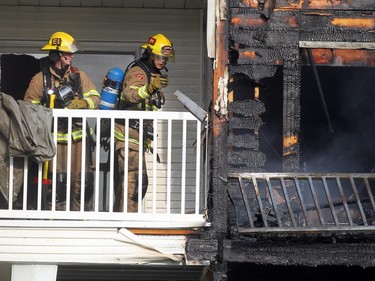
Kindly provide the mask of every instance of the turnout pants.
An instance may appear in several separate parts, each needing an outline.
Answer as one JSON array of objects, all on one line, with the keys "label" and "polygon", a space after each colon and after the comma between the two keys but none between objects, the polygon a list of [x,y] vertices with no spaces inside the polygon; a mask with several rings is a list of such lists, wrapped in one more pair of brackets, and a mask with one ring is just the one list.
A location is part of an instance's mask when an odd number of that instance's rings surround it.
[{"label": "turnout pants", "polygon": [[[83,188],[81,190],[81,178],[82,140],[78,141],[73,141],[71,147],[70,192],[70,210],[79,212],[81,203],[81,192]],[[56,210],[66,210],[67,188],[67,166],[68,148],[67,143],[57,143],[56,185],[56,196],[55,200],[56,204]],[[85,163],[84,210],[88,211],[92,209],[93,187],[93,178],[90,155],[91,151],[87,144],[86,160]],[[48,193],[44,196],[44,208],[50,210],[52,205],[52,186],[48,186],[48,188],[43,187],[43,191]],[[50,179],[52,176],[52,160],[49,165],[50,175]]]},{"label": "turnout pants", "polygon": [[[118,170],[118,182],[116,190],[115,195],[114,211],[120,212],[124,212],[124,200],[127,200],[127,212],[138,212],[138,198],[139,158],[139,151],[131,148],[129,148],[128,157],[128,170],[127,172],[128,178],[127,195],[125,199],[125,195],[124,168],[125,166],[125,148],[121,147],[116,150],[115,157],[117,158]],[[142,165],[142,200],[147,190],[148,180],[145,159],[143,154]]]}]

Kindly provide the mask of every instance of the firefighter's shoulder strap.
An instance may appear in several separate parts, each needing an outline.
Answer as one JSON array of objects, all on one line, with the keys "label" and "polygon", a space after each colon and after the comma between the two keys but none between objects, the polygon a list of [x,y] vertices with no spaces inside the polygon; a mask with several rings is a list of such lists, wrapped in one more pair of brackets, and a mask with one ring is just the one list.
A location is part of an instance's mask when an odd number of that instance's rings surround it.
[{"label": "firefighter's shoulder strap", "polygon": [[50,100],[49,89],[50,91],[52,85],[51,80],[51,73],[49,68],[50,66],[50,61],[48,56],[40,59],[40,66],[43,76],[43,93],[42,104],[46,104],[44,105],[49,108],[50,106]]},{"label": "firefighter's shoulder strap", "polygon": [[146,74],[147,75],[148,83],[150,83],[151,75],[151,71],[147,66],[142,60],[141,58],[130,63],[125,70],[125,77],[127,72],[130,68],[131,68],[135,66],[139,66]]},{"label": "firefighter's shoulder strap", "polygon": [[[42,103],[44,103],[48,108],[50,104],[50,99],[49,90],[53,89],[52,84],[52,75],[50,69],[50,62],[48,57],[43,57],[40,62],[41,70],[43,74],[43,98]],[[83,97],[81,81],[80,73],[78,68],[71,66],[70,67],[70,78],[72,82],[73,90],[75,90],[81,98]]]},{"label": "firefighter's shoulder strap", "polygon": [[73,84],[73,86],[78,93],[81,99],[83,96],[81,80],[79,69],[73,66],[70,66],[70,79],[72,80]]}]

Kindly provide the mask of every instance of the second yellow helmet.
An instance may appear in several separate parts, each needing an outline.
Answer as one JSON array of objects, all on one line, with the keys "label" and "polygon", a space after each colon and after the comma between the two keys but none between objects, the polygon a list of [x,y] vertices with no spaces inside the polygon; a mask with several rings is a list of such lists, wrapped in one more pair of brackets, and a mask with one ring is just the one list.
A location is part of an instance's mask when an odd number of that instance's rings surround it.
[{"label": "second yellow helmet", "polygon": [[143,49],[147,49],[151,51],[151,55],[157,56],[160,57],[165,60],[166,59],[173,59],[175,54],[175,52],[173,48],[173,45],[169,39],[162,34],[156,34],[156,35],[149,37],[147,43],[141,46]]}]

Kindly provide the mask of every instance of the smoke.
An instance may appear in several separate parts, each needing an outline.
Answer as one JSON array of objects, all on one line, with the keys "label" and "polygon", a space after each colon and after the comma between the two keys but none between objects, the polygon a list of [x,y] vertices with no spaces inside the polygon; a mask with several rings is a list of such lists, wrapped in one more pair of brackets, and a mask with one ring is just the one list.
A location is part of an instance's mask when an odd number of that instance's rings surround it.
[{"label": "smoke", "polygon": [[323,113],[321,101],[309,69],[305,69],[302,78],[302,93],[301,98],[302,108],[301,113],[302,117],[301,128],[301,156],[306,172],[370,172],[375,165],[375,129],[374,125],[375,117],[375,91],[372,86],[372,81],[375,77],[375,68],[321,67],[318,70],[334,133],[330,134],[327,121]]}]

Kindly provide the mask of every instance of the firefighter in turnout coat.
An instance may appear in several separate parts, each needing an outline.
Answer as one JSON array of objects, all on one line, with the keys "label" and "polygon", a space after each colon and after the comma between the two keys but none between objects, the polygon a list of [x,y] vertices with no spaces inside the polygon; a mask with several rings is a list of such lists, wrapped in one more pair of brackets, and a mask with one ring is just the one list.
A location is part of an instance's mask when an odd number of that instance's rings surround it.
[{"label": "firefighter in turnout coat", "polygon": [[[126,71],[119,103],[119,109],[124,110],[131,110],[154,111],[160,109],[164,102],[164,93],[160,90],[168,85],[168,79],[166,75],[162,75],[161,70],[165,69],[167,61],[174,58],[174,51],[173,46],[169,39],[162,34],[156,34],[148,39],[148,42],[140,46],[145,50],[141,58],[128,66]],[[118,183],[116,187],[114,209],[116,211],[124,211],[124,199],[127,198],[127,212],[137,212],[138,208],[138,188],[139,166],[139,157],[142,157],[142,199],[146,192],[148,184],[148,179],[144,154],[139,156],[139,121],[134,119],[129,119],[128,162],[128,179],[127,196],[125,197],[124,191],[125,131],[124,120],[117,120],[115,128],[115,156],[117,160],[118,168]],[[153,129],[151,120],[144,120],[143,127],[144,140],[143,151],[150,149],[150,144],[153,138]]]},{"label": "firefighter in turnout coat", "polygon": [[[78,44],[71,35],[64,32],[56,32],[50,37],[49,41],[41,50],[49,51],[49,56],[41,60],[41,66],[42,70],[33,77],[25,94],[24,99],[33,103],[52,108],[83,109],[95,109],[99,106],[100,100],[100,96],[95,86],[86,73],[72,66],[72,61],[74,57],[74,53],[79,50]],[[57,163],[56,167],[57,171],[56,184],[56,210],[66,210],[66,197],[67,177],[68,127],[66,118],[59,118],[57,138]],[[71,189],[70,210],[80,210],[81,186],[81,162],[82,140],[82,119],[73,119],[72,126],[71,167]],[[91,169],[89,145],[87,145],[88,150],[86,156],[85,170],[87,176],[85,179],[85,210],[91,209],[93,190],[93,177]],[[51,209],[51,190],[49,190],[44,203],[44,208]],[[52,172],[52,165],[48,165],[49,172]]]}]

